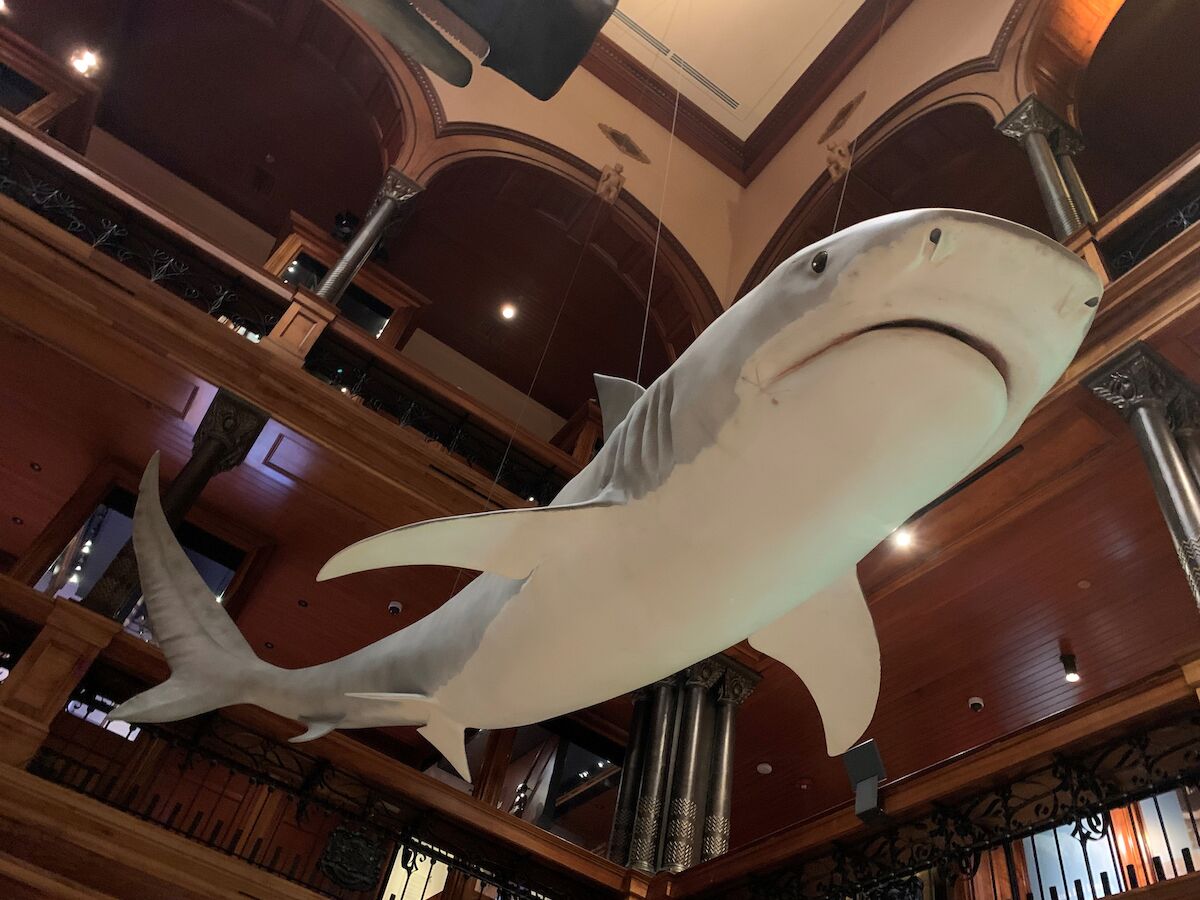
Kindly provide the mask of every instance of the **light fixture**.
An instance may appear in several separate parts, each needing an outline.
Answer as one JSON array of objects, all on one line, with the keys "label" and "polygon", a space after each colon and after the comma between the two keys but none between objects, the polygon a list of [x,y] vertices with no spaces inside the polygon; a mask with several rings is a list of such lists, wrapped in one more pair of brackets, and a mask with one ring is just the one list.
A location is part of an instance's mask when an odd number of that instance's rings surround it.
[{"label": "light fixture", "polygon": [[81,549],[81,553],[85,555],[91,553],[91,547],[90,543],[82,546]]},{"label": "light fixture", "polygon": [[773,771],[773,767],[770,763],[762,762],[755,767],[757,772],[762,775],[770,775]]},{"label": "light fixture", "polygon": [[73,570],[77,572],[82,571],[82,565],[76,565]]},{"label": "light fixture", "polygon": [[1064,669],[1065,676],[1065,680],[1070,683],[1075,683],[1080,681],[1081,677],[1078,671],[1076,656],[1070,653],[1063,653],[1060,658]]},{"label": "light fixture", "polygon": [[0,15],[8,15],[10,12],[10,8],[7,4],[6,0],[0,0]]},{"label": "light fixture", "polygon": [[78,574],[72,574],[68,579],[69,583],[77,584],[80,580]]},{"label": "light fixture", "polygon": [[94,50],[82,48],[75,51],[69,59],[70,66],[77,72],[85,77],[90,77],[100,68],[100,58]]},{"label": "light fixture", "polygon": [[500,308],[501,317],[507,320],[511,320],[515,318],[517,314],[517,309],[515,305],[511,303],[505,303]]},{"label": "light fixture", "polygon": [[913,537],[911,531],[905,527],[900,527],[892,533],[891,538],[893,545],[899,548],[907,548],[912,546],[913,542]]}]

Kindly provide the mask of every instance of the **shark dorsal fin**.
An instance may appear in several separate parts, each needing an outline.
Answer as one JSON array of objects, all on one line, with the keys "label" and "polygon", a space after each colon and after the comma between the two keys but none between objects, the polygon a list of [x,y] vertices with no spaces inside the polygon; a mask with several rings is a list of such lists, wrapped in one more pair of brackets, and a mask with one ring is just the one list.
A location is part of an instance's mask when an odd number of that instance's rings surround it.
[{"label": "shark dorsal fin", "polygon": [[595,379],[602,416],[603,430],[603,437],[606,442],[614,430],[626,417],[634,404],[644,393],[646,389],[633,382],[617,377],[595,374]]}]

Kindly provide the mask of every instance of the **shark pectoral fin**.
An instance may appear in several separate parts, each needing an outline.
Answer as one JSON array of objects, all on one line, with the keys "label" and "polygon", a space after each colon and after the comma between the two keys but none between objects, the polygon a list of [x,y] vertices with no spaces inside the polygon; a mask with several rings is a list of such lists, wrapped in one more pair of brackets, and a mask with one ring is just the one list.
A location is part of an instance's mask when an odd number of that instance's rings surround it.
[{"label": "shark pectoral fin", "polygon": [[422,694],[390,693],[347,693],[347,697],[397,704],[397,715],[413,723],[424,723],[417,731],[439,751],[465,781],[472,782],[466,755],[464,726],[452,720],[432,698]]},{"label": "shark pectoral fin", "polygon": [[341,717],[331,720],[310,719],[301,717],[300,721],[308,728],[305,732],[289,739],[290,743],[301,743],[311,741],[324,736],[335,730],[342,721]]},{"label": "shark pectoral fin", "polygon": [[363,18],[398,50],[428,68],[453,85],[463,87],[469,83],[472,75],[472,64],[416,9],[407,2],[396,2],[392,0],[343,0],[344,5]]},{"label": "shark pectoral fin", "polygon": [[317,574],[318,581],[367,570],[406,565],[440,565],[488,572],[515,579],[527,578],[542,560],[564,544],[586,539],[597,516],[602,516],[611,502],[588,501],[579,504],[531,509],[507,510],[432,520],[392,530],[360,541],[334,555]]},{"label": "shark pectoral fin", "polygon": [[751,646],[788,666],[805,683],[817,705],[822,718],[829,754],[834,757],[848,750],[866,730],[874,714],[880,686],[880,655],[874,625],[854,569],[748,639]]},{"label": "shark pectoral fin", "polygon": [[645,393],[645,388],[633,382],[621,378],[596,374],[594,376],[602,417],[603,439],[607,441],[615,429],[627,416],[634,403]]}]

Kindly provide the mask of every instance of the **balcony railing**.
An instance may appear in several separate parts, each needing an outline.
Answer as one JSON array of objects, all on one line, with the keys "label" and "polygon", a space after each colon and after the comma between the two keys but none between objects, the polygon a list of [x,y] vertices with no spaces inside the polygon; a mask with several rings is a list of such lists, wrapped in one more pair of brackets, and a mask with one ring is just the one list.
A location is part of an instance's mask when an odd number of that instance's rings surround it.
[{"label": "balcony railing", "polygon": [[1200,220],[1200,145],[1184,155],[1122,204],[1104,217],[1095,227],[1096,237],[1112,279],[1117,279],[1132,270]]},{"label": "balcony railing", "polygon": [[[108,180],[79,157],[0,112],[0,193],[97,251],[108,256],[255,343],[267,339],[297,304],[297,292],[266,270],[253,267],[183,227],[144,200]],[[548,502],[582,466],[573,456],[531,434],[387,347],[371,345],[355,326],[334,319],[325,335],[323,321],[298,354],[305,359],[305,370],[397,423],[420,431],[426,440],[436,442],[452,458],[441,465],[445,475],[502,506]],[[308,295],[305,303],[321,303]]]}]

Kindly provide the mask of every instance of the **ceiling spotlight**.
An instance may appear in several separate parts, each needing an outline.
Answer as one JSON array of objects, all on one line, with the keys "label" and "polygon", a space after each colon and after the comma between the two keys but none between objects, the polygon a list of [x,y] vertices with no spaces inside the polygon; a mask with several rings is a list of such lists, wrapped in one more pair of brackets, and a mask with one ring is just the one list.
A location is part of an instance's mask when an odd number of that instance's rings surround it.
[{"label": "ceiling spotlight", "polygon": [[0,0],[0,15],[5,15],[9,14],[10,8],[7,4],[6,0]]},{"label": "ceiling spotlight", "polygon": [[901,527],[892,533],[891,540],[893,545],[899,548],[909,548],[913,543],[913,537],[911,531],[905,527]]},{"label": "ceiling spotlight", "polygon": [[500,311],[501,317],[507,320],[511,320],[515,318],[517,313],[517,309],[515,305],[510,303],[506,303],[501,306]]},{"label": "ceiling spotlight", "polygon": [[75,584],[79,583],[80,579],[78,574],[73,574],[68,578],[68,582]]},{"label": "ceiling spotlight", "polygon": [[769,763],[764,762],[757,764],[756,769],[757,772],[762,775],[770,775],[773,771],[773,766]]},{"label": "ceiling spotlight", "polygon": [[1078,671],[1076,658],[1074,654],[1064,653],[1060,657],[1064,670],[1065,676],[1065,680],[1070,683],[1075,683],[1080,681],[1081,677]]},{"label": "ceiling spotlight", "polygon": [[73,53],[69,59],[70,66],[77,72],[85,77],[90,77],[100,68],[100,58],[93,50],[82,48]]}]

